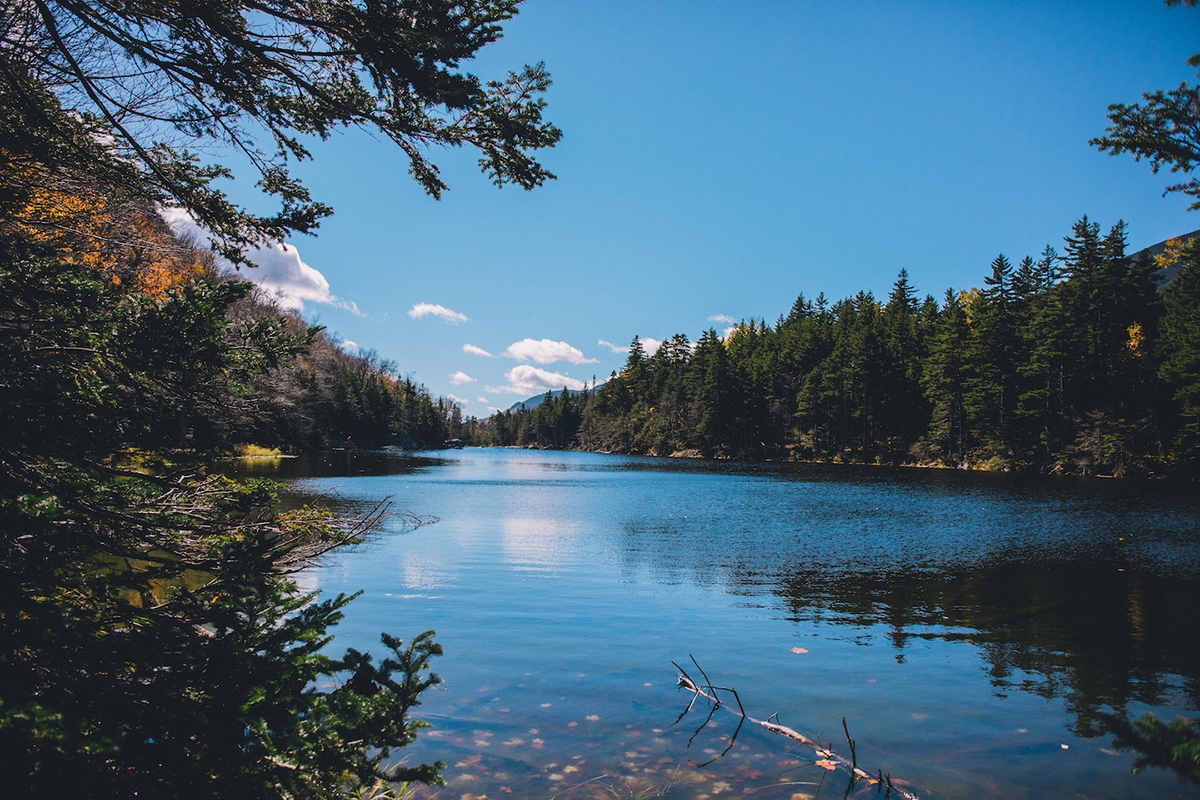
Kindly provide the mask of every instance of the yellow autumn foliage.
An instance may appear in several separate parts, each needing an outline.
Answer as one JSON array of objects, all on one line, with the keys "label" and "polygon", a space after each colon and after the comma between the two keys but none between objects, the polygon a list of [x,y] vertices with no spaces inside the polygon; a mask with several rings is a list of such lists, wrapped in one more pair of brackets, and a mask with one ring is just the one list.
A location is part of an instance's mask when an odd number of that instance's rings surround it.
[{"label": "yellow autumn foliage", "polygon": [[1180,238],[1173,238],[1166,241],[1163,252],[1154,256],[1155,265],[1160,269],[1167,270],[1174,266],[1183,262],[1186,257],[1186,251],[1189,243]]},{"label": "yellow autumn foliage", "polygon": [[1128,338],[1125,345],[1126,357],[1139,361],[1144,360],[1147,356],[1147,345],[1145,333],[1140,323],[1134,322],[1127,330]]},{"label": "yellow autumn foliage", "polygon": [[134,288],[154,298],[163,297],[172,287],[188,282],[205,270],[205,254],[175,238],[163,219],[148,204],[112,199],[92,184],[58,171],[51,171],[32,159],[0,148],[0,180],[7,189],[6,206],[0,214],[0,233],[26,241],[38,249],[52,252],[58,260],[110,273],[114,284],[132,281]]}]

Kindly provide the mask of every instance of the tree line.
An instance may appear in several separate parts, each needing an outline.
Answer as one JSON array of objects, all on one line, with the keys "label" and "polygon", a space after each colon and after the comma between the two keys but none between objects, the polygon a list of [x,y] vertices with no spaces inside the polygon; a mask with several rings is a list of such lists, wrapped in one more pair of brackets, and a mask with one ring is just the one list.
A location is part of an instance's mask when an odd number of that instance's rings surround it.
[{"label": "tree line", "polygon": [[[677,333],[649,356],[636,336],[622,370],[588,393],[548,395],[535,409],[498,413],[472,430],[473,441],[490,445],[560,447],[627,453],[933,465],[1093,474],[1138,475],[1196,471],[1200,438],[1200,242],[1172,241],[1159,257],[1128,255],[1126,226],[1120,221],[1103,234],[1099,225],[1085,217],[1075,224],[1060,254],[1053,246],[1013,264],[1003,253],[992,262],[981,289],[947,290],[940,301],[929,295],[919,300],[903,269],[884,302],[865,291],[837,302],[800,296],[774,326],[758,319],[738,324],[723,337],[710,328],[695,343]],[[1161,287],[1164,266],[1175,276]]]},{"label": "tree line", "polygon": [[[287,363],[258,375],[243,403],[195,421],[184,444],[225,451],[245,442],[292,452],[304,449],[353,446],[366,448],[437,449],[450,439],[460,438],[471,420],[464,420],[461,406],[443,397],[436,397],[411,375],[401,375],[395,363],[382,358],[373,350],[346,352],[319,327],[308,325],[295,311],[280,312],[269,299],[254,291],[245,306],[253,313],[280,316],[291,330],[307,339],[307,347]],[[197,431],[203,425],[204,436]]]},{"label": "tree line", "polygon": [[[116,315],[128,314],[138,323],[130,334],[146,351],[139,356],[139,365],[170,364],[170,373],[140,400],[153,405],[140,410],[138,430],[89,431],[88,436],[116,437],[112,444],[151,450],[180,449],[219,455],[249,444],[290,451],[349,443],[375,449],[396,442],[411,448],[439,447],[462,430],[461,408],[444,398],[434,398],[429,390],[373,351],[347,352],[320,326],[312,325],[262,290],[218,266],[213,254],[197,243],[176,238],[153,207],[141,202],[113,201],[80,179],[51,173],[36,163],[9,154],[0,165],[0,175],[21,193],[6,219],[11,244],[55,253],[53,263],[18,258],[5,273],[11,335],[27,334],[52,319],[65,329],[81,333]],[[54,417],[39,410],[79,401],[78,394],[59,385],[48,397],[39,392],[12,395],[11,412],[0,426],[44,429]],[[214,355],[233,336],[260,343],[265,338],[287,345],[268,357],[243,344],[238,369],[231,370]],[[67,278],[92,288],[79,294],[55,293]],[[10,353],[22,345],[13,338]]]},{"label": "tree line", "polygon": [[[517,13],[519,0],[294,3],[290,0],[153,2],[12,0],[0,12],[0,520],[0,789],[5,796],[240,798],[401,797],[410,781],[438,782],[442,765],[396,762],[424,724],[410,715],[424,690],[439,682],[428,662],[442,651],[428,631],[403,642],[381,634],[382,659],[351,649],[337,656],[327,647],[351,597],[316,599],[288,577],[326,550],[365,539],[381,524],[386,507],[355,521],[314,506],[280,513],[271,485],[209,476],[207,456],[242,443],[321,446],[336,438],[379,447],[402,434],[425,446],[453,436],[498,437],[503,426],[474,423],[372,353],[345,354],[323,332],[275,306],[246,282],[222,278],[206,249],[242,263],[247,248],[313,229],[331,212],[288,172],[314,142],[345,126],[385,135],[407,156],[416,183],[435,198],[447,188],[429,154],[432,144],[474,148],[490,181],[531,189],[554,177],[533,156],[562,135],[541,117],[550,76],[539,63],[487,82],[461,69]],[[1124,351],[1107,338],[1124,317],[1095,300],[1122,269],[1097,268],[1090,284],[1071,273],[1029,293],[1014,286],[959,299],[960,308],[877,304],[867,295],[834,307],[802,301],[780,325],[744,324],[725,342],[710,330],[694,347],[682,336],[648,357],[635,342],[626,369],[583,402],[564,394],[515,436],[550,444],[665,454],[684,447],[715,455],[786,452],[851,458],[890,457],[916,445],[1018,459],[1035,429],[1047,452],[1129,452],[1129,465],[1194,459],[1199,385],[1195,248],[1177,253],[1184,275],[1159,296],[1131,277],[1152,311]],[[1169,93],[1114,112],[1105,148],[1191,171],[1193,108]],[[219,188],[232,171],[197,154],[212,146],[242,155],[277,210],[263,215],[235,205]],[[880,394],[885,318],[912,324],[904,395]],[[173,238],[157,212],[164,204],[187,212],[212,234],[205,248]],[[1035,360],[1019,349],[1034,307],[1053,334]],[[926,404],[931,425],[923,433],[899,412]],[[1183,142],[1147,142],[1143,116]],[[961,352],[936,346],[954,330],[975,346]],[[1141,382],[1125,386],[1101,371],[1110,361]],[[1070,359],[1095,352],[1090,368]],[[1006,332],[981,342],[979,329]]]}]

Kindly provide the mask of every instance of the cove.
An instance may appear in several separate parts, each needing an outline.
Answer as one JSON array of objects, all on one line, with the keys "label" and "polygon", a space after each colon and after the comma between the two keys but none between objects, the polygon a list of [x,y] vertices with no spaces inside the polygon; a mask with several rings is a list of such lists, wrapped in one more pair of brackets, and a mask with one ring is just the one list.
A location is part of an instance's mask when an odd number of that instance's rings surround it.
[{"label": "cove", "polygon": [[[1200,694],[1200,505],[1195,486],[868,467],[721,463],[560,452],[469,448],[420,454],[318,453],[295,459],[239,462],[238,472],[285,480],[293,504],[319,497],[353,513],[391,495],[398,508],[439,521],[414,528],[393,524],[363,546],[338,552],[299,576],[302,587],[328,593],[363,591],[336,630],[335,650],[350,646],[380,655],[379,631],[406,638],[433,628],[446,653],[433,664],[445,685],[424,695],[419,716],[433,724],[404,755],[409,761],[445,761],[447,786],[417,789],[416,798],[839,798],[848,794],[845,776],[812,764],[812,750],[755,726],[744,726],[724,758],[698,768],[730,745],[737,718],[721,710],[696,734],[709,710],[697,708],[676,723],[691,695],[676,688],[674,660],[690,670],[692,655],[716,685],[735,687],[748,715],[776,719],[849,757],[841,718],[856,741],[858,765],[885,773],[921,798],[1197,798],[1200,789],[1156,768],[1132,777],[1133,754],[1114,751],[1101,714],[1195,716]],[[859,783],[848,796],[879,797],[878,787]]]}]

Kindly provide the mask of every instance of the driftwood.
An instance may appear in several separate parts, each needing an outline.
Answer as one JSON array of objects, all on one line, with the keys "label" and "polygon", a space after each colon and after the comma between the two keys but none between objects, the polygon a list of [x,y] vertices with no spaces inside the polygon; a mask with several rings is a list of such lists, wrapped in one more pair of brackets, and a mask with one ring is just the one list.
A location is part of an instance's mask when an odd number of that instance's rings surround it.
[{"label": "driftwood", "polygon": [[[713,758],[695,766],[703,767],[723,757],[733,746],[744,723],[749,722],[812,748],[815,756],[811,763],[829,770],[843,770],[849,774],[850,782],[846,791],[847,796],[860,781],[877,787],[880,792],[886,791],[888,797],[893,793],[905,800],[920,800],[915,794],[895,784],[890,776],[879,771],[874,776],[857,765],[856,742],[849,734],[844,716],[842,722],[851,756],[849,760],[833,752],[830,748],[784,725],[771,721],[776,715],[763,721],[746,715],[736,690],[730,687],[714,686],[693,656],[692,661],[703,678],[703,683],[697,683],[678,663],[672,662],[679,672],[677,684],[693,693],[691,701],[675,721],[676,724],[693,708],[697,700],[703,698],[711,704],[709,713],[689,740],[689,744],[711,719],[718,708],[724,708],[739,717],[739,722],[725,750]],[[720,700],[716,692],[726,692],[732,695],[737,705],[736,710]]]}]

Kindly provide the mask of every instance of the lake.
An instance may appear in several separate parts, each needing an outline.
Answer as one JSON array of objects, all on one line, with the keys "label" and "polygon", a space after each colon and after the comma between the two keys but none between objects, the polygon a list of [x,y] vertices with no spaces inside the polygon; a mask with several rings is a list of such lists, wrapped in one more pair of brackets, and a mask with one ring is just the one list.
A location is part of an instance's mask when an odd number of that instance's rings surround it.
[{"label": "lake", "polygon": [[395,520],[365,545],[333,554],[298,577],[302,586],[329,594],[363,591],[336,630],[335,650],[350,646],[381,656],[380,631],[406,638],[433,628],[446,653],[433,663],[445,686],[425,693],[418,715],[433,724],[404,755],[411,761],[444,761],[447,786],[417,790],[416,798],[802,798],[881,797],[887,791],[822,766],[813,749],[719,710],[700,702],[679,721],[693,696],[676,686],[676,661],[696,679],[735,689],[747,715],[791,727],[849,759],[843,716],[860,766],[923,798],[1163,798],[1200,796],[1164,769],[1130,775],[1135,755],[1114,750],[1099,715],[1113,711],[1195,717],[1200,694],[1200,493],[1192,485],[844,466],[725,463],[563,452],[473,449],[404,455],[332,452],[292,459],[239,461],[238,473],[286,480],[297,503],[319,496],[347,511],[363,510],[389,495],[398,509],[439,520],[416,528]]}]

